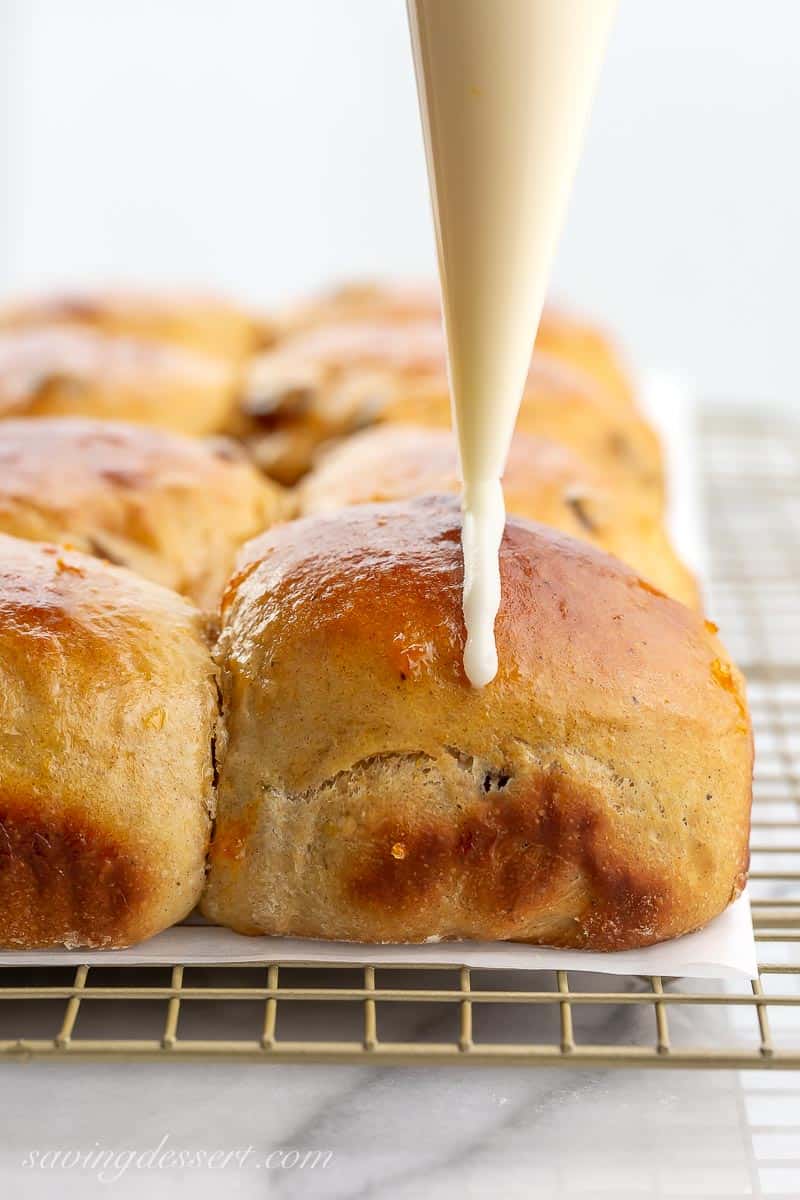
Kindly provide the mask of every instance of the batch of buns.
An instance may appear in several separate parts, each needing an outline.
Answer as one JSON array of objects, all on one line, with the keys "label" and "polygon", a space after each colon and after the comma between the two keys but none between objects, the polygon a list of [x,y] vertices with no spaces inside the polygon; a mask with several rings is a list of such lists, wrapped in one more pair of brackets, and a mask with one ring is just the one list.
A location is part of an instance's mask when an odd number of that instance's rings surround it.
[{"label": "batch of buns", "polygon": [[505,478],[508,522],[501,554],[503,598],[496,626],[500,673],[485,689],[472,688],[464,676],[458,473],[438,304],[433,290],[350,286],[267,318],[208,297],[122,293],[46,298],[0,312],[0,947],[122,947],[147,939],[199,907],[208,918],[239,932],[376,942],[501,939],[604,950],[644,946],[703,926],[740,893],[748,865],[752,738],[742,679],[702,611],[696,583],[669,543],[663,521],[665,483],[659,441],[637,408],[634,388],[612,344],[595,328],[551,309],[543,317]]}]

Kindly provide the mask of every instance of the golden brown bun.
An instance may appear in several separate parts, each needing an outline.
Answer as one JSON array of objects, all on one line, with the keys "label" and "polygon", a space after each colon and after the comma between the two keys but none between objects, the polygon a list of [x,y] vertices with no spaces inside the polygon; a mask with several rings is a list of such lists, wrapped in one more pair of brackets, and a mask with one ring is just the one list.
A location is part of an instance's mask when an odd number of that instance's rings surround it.
[{"label": "golden brown bun", "polygon": [[[624,502],[643,514],[660,517],[663,513],[665,492],[663,460],[659,439],[652,427],[632,408],[625,410],[607,404],[600,393],[587,388],[577,372],[541,355],[533,364],[518,415],[516,430],[556,442],[568,448],[591,468],[602,473]],[[450,402],[445,379],[432,382],[423,381],[409,387],[380,412],[381,421],[449,429],[451,422]]]},{"label": "golden brown bun", "polygon": [[193,599],[200,607],[215,608],[239,545],[284,516],[289,508],[278,486],[262,478],[234,443],[191,439],[161,430],[117,422],[72,418],[0,421],[0,532],[32,540],[67,542],[75,548],[130,568]]},{"label": "golden brown bun", "polygon": [[300,332],[254,360],[243,383],[239,434],[243,436],[260,467],[282,483],[293,484],[309,469],[320,446],[375,421],[384,407],[418,380],[440,379],[444,368],[444,345],[438,320],[407,325],[368,323],[329,325]]},{"label": "golden brown bun", "polygon": [[[412,322],[440,318],[439,290],[430,285],[384,285],[362,282],[346,284],[289,309],[277,323],[285,334],[320,325],[377,321]],[[605,330],[554,305],[547,304],[542,314],[536,341],[536,349],[579,367],[605,387],[612,396],[627,404],[633,401],[633,384],[619,352]]]},{"label": "golden brown bun", "polygon": [[580,369],[602,386],[608,396],[625,406],[632,405],[635,400],[634,388],[630,373],[617,347],[606,331],[583,319],[578,318],[562,309],[551,305],[544,309],[536,341],[536,350],[570,364]]},{"label": "golden brown bun", "polygon": [[329,324],[340,324],[349,322],[390,321],[405,322],[440,318],[441,308],[438,289],[430,283],[404,284],[382,284],[372,281],[353,281],[331,288],[292,306],[277,317],[278,330],[285,335],[302,330]]},{"label": "golden brown bun", "polygon": [[263,319],[221,298],[201,293],[166,291],[158,294],[127,289],[45,295],[11,306],[0,313],[0,328],[41,327],[53,324],[86,327],[102,333],[169,342],[212,355],[238,361],[269,344],[273,335],[271,328]]},{"label": "golden brown bun", "polygon": [[174,593],[95,559],[59,548],[0,536],[0,902],[0,945],[6,948],[120,947],[145,939],[187,915],[202,887],[213,792],[212,746],[218,719],[214,671],[198,612]]},{"label": "golden brown bun", "polygon": [[[243,385],[242,430],[260,465],[283,483],[292,483],[311,467],[316,449],[327,441],[383,419],[448,426],[450,413],[443,334],[439,320],[411,322],[367,322],[320,326],[300,333],[255,359]],[[661,505],[663,473],[658,437],[630,405],[621,405],[582,370],[541,352],[533,357],[521,418],[528,430],[566,443],[607,471],[614,470],[648,495],[650,504]]]},{"label": "golden brown bun", "polygon": [[239,372],[231,363],[183,347],[137,337],[107,335],[89,328],[52,325],[0,332],[0,418],[23,416],[85,416],[126,420],[195,435],[215,433],[227,426],[237,403]]},{"label": "golden brown bun", "polygon": [[[658,519],[623,502],[605,478],[564,446],[519,431],[512,442],[503,483],[508,513],[539,522],[586,541],[622,559],[663,592],[694,608],[700,605],[696,581],[675,553]],[[455,437],[450,431],[400,425],[388,425],[362,431],[331,448],[300,486],[300,507],[305,516],[334,511],[347,505],[400,500],[435,492],[456,494],[461,488]]]},{"label": "golden brown bun", "polygon": [[501,554],[503,601],[496,627],[500,666],[498,677],[483,690],[472,689],[464,677],[459,504],[454,498],[432,496],[397,504],[359,506],[277,527],[245,548],[223,604],[223,629],[218,649],[229,742],[221,768],[218,816],[203,907],[208,916],[240,931],[381,942],[449,938],[508,939],[608,950],[647,945],[699,927],[719,913],[743,887],[748,859],[752,742],[742,680],[713,631],[698,615],[642,582],[633,571],[593,548],[533,524],[509,520]]}]

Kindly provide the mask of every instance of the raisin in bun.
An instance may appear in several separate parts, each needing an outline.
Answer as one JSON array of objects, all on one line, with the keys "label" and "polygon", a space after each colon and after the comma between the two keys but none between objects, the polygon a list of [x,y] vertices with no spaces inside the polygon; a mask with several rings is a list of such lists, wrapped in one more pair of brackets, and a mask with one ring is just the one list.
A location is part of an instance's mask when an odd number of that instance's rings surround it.
[{"label": "raisin in bun", "polygon": [[[666,594],[696,608],[700,603],[695,579],[676,554],[660,520],[623,502],[601,473],[580,460],[572,451],[554,442],[519,431],[512,441],[504,478],[505,507],[510,514],[531,519],[587,541],[621,558]],[[300,510],[307,515],[330,512],[347,505],[406,499],[434,492],[457,493],[461,488],[455,437],[450,431],[400,425],[385,425],[362,431],[330,448],[300,486]]]},{"label": "raisin in bun", "polygon": [[[400,420],[446,426],[451,422],[444,340],[439,320],[410,322],[376,321],[321,326],[302,331],[254,359],[242,385],[241,430],[262,468],[282,482],[292,483],[311,466],[317,446],[375,422]],[[664,487],[661,450],[655,433],[631,406],[619,406],[603,387],[582,370],[543,352],[534,356],[528,378],[521,417],[529,430],[566,442],[606,469],[613,468],[658,504]]]},{"label": "raisin in bun", "polygon": [[187,595],[200,606],[215,609],[239,545],[283,517],[289,508],[281,490],[245,460],[239,447],[222,439],[205,441],[132,424],[76,418],[0,421],[0,532],[34,540],[68,542],[75,548],[110,560]]},{"label": "raisin in bun", "polygon": [[196,292],[167,291],[156,293],[128,289],[42,295],[0,311],[0,327],[40,327],[54,324],[84,327],[106,334],[131,336],[164,341],[235,361],[239,361],[269,344],[273,336],[271,326],[264,319],[220,297]]},{"label": "raisin in bun", "polygon": [[0,332],[0,417],[81,416],[126,420],[195,435],[217,433],[228,425],[238,403],[239,369],[224,360],[188,348],[142,337],[109,335],[87,328],[51,325]]},{"label": "raisin in bun", "polygon": [[218,651],[229,745],[221,766],[217,821],[203,906],[209,918],[245,933],[267,933],[375,942],[416,942],[446,938],[508,939],[607,950],[646,945],[698,928],[719,913],[743,888],[747,863],[753,743],[741,677],[703,618],[642,582],[635,572],[590,546],[523,520],[509,520],[500,554],[504,596],[496,625],[500,673],[486,689],[473,689],[464,676],[459,508],[456,498],[429,496],[408,502],[354,507],[280,526],[245,547],[225,597]]},{"label": "raisin in bun", "polygon": [[82,554],[0,535],[0,854],[0,946],[5,948],[122,947],[149,937],[184,917],[195,904],[203,882],[213,794],[212,744],[217,731],[218,709],[214,670],[198,611],[175,593]]},{"label": "raisin in bun", "polygon": [[[360,321],[384,321],[407,322],[440,318],[439,290],[430,285],[384,285],[366,282],[354,282],[328,291],[288,310],[277,323],[284,333],[329,324]],[[630,404],[634,398],[632,381],[618,349],[605,331],[593,323],[568,312],[561,307],[548,304],[543,310],[536,341],[536,349],[579,367],[605,387],[609,394],[625,404]]]}]

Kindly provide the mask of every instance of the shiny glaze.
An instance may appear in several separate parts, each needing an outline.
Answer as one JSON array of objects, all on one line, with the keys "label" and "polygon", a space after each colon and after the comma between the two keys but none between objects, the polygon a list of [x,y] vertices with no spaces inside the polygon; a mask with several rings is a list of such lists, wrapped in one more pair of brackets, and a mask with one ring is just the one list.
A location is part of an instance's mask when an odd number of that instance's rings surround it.
[{"label": "shiny glaze", "polygon": [[[416,324],[442,320],[438,289],[426,284],[398,284],[354,283],[336,289],[290,311],[283,319],[284,339],[289,339],[301,330],[329,325],[348,327],[354,324],[382,325],[387,322]],[[546,303],[542,314],[536,338],[535,349],[582,369],[622,403],[630,404],[633,398],[632,381],[617,349],[605,331],[592,323],[568,313],[557,305]]]},{"label": "shiny glaze", "polygon": [[55,324],[91,328],[110,335],[130,335],[183,346],[237,362],[270,342],[274,333],[269,324],[254,314],[216,296],[188,291],[164,291],[157,294],[143,291],[117,289],[91,292],[68,292],[34,298],[0,311],[0,328],[44,327]]},{"label": "shiny glaze", "polygon": [[[460,601],[462,574],[459,509],[456,498],[428,495],[410,501],[354,507],[277,527],[244,546],[223,600],[223,613],[246,599],[254,607],[245,637],[250,641],[260,628],[281,639],[298,636],[307,628],[369,632],[369,652],[378,653],[385,667],[396,663],[397,639],[427,647],[424,673],[452,684],[465,680],[459,660],[465,636]],[[498,642],[508,658],[498,675],[499,683],[539,677],[545,661],[564,686],[579,688],[583,705],[592,699],[584,693],[589,680],[601,685],[596,704],[627,691],[637,679],[638,701],[662,708],[665,696],[678,690],[689,711],[703,712],[696,687],[681,688],[674,662],[687,655],[705,660],[710,681],[711,664],[724,656],[700,616],[663,595],[619,561],[587,545],[532,523],[510,518],[503,541],[500,560],[506,594],[497,621]],[[739,719],[740,676],[732,667],[731,713]],[[539,642],[547,628],[547,649]],[[569,594],[566,608],[559,598]]]},{"label": "shiny glaze", "polygon": [[0,532],[36,541],[65,541],[86,552],[124,566],[191,597],[202,607],[215,608],[238,545],[287,513],[289,504],[283,493],[220,440],[206,441],[129,423],[72,417],[0,420]]},{"label": "shiny glaze", "polygon": [[237,372],[229,363],[200,351],[142,336],[110,335],[90,327],[49,324],[0,330],[0,416],[104,416],[163,426],[197,434],[218,431],[228,422],[235,399]]},{"label": "shiny glaze", "polygon": [[[675,555],[659,520],[637,511],[637,506],[628,502],[614,479],[595,469],[564,445],[519,430],[513,439],[502,483],[509,513],[546,524],[615,554],[675,598],[696,607],[700,602],[695,580]],[[300,509],[305,513],[330,512],[345,505],[405,499],[431,492],[457,493],[461,487],[455,439],[449,430],[388,423],[362,432],[331,448],[300,487]]]}]

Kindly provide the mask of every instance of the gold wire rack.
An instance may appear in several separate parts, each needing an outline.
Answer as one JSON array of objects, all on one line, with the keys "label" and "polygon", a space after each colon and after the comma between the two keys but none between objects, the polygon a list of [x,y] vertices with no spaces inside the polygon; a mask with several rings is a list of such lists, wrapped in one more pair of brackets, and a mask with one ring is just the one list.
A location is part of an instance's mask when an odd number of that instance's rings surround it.
[{"label": "gold wire rack", "polygon": [[759,978],[751,986],[653,977],[599,976],[553,971],[499,973],[465,968],[286,965],[276,962],[245,966],[11,967],[0,969],[0,1054],[8,1060],[34,1058],[237,1058],[263,1061],[330,1061],[384,1064],[506,1064],[662,1068],[800,1068],[800,611],[795,592],[800,573],[800,427],[754,414],[725,415],[711,410],[702,416],[700,438],[714,590],[712,607],[731,649],[749,676],[757,752],[750,887],[760,962]]}]

